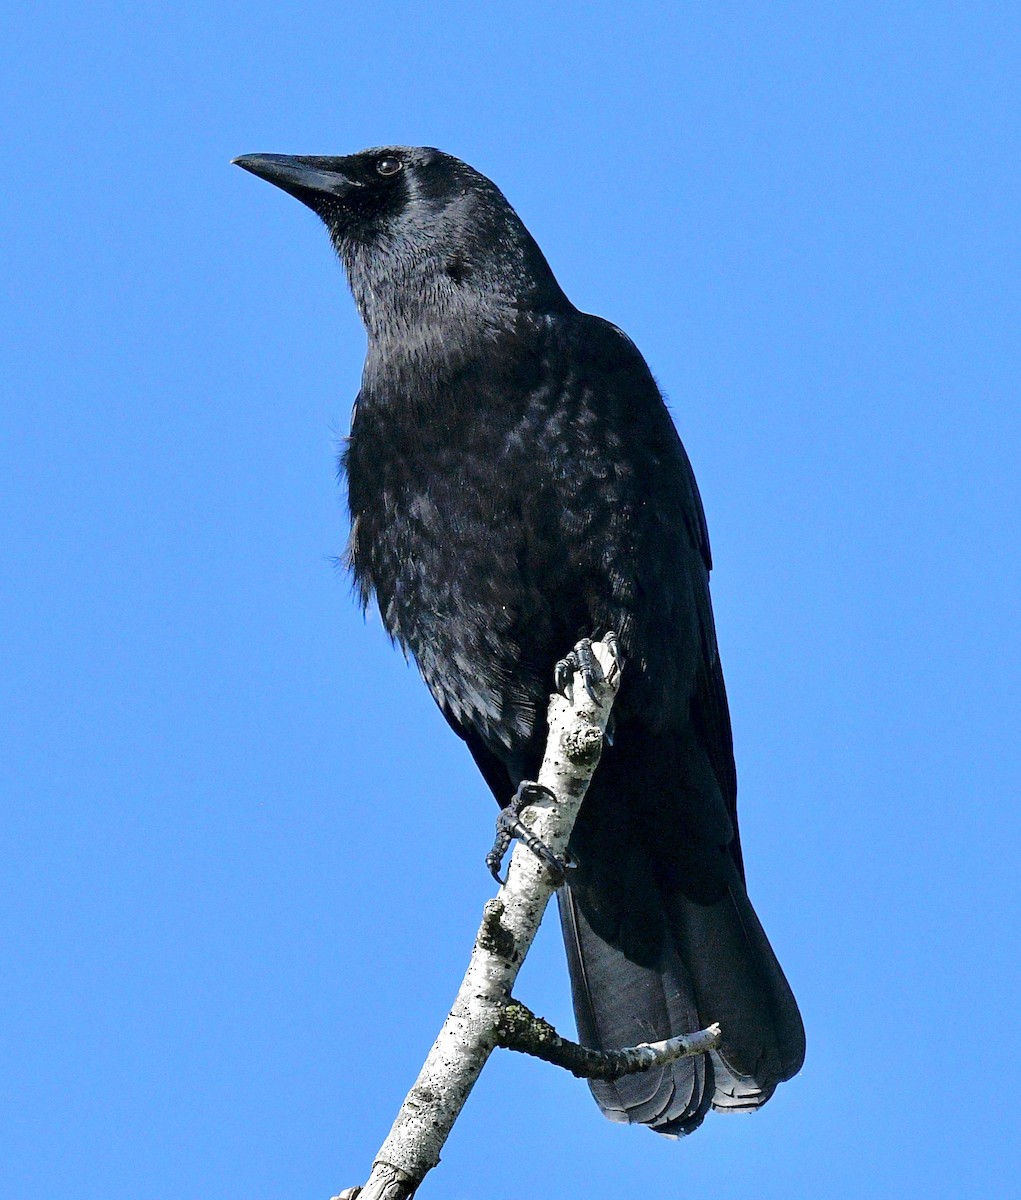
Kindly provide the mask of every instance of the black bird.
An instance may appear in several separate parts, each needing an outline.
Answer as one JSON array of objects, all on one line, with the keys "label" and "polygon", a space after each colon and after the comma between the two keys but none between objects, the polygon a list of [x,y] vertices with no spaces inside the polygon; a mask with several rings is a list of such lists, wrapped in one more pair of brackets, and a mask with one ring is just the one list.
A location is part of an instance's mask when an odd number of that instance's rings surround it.
[{"label": "black bird", "polygon": [[367,355],[345,458],[351,520],[349,562],[364,606],[374,594],[388,633],[413,655],[444,717],[465,742],[501,807],[538,771],[546,736],[545,711],[556,661],[575,643],[608,630],[616,630],[626,669],[614,711],[616,727],[583,805],[569,851],[576,866],[559,896],[579,1037],[593,1048],[619,1047],[722,1023],[723,1043],[714,1053],[591,1088],[605,1115],[676,1136],[696,1129],[710,1106],[723,1110],[756,1109],[803,1064],[804,1033],[796,1002],[748,898],[738,834],[732,735],[709,595],[710,552],[703,509],[687,456],[646,362],[622,330],[571,305],[533,238],[495,184],[461,161],[432,148],[386,147],[344,157],[244,156],[236,163],[297,197],[325,221],[368,334]]}]

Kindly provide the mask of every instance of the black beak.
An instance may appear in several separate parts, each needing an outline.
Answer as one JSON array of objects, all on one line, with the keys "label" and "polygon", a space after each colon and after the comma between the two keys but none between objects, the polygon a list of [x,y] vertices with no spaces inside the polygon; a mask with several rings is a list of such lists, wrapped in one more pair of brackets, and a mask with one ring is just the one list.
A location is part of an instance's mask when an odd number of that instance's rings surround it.
[{"label": "black beak", "polygon": [[286,191],[314,209],[318,209],[325,198],[341,199],[360,185],[335,167],[336,160],[305,156],[290,156],[271,154],[254,154],[235,158],[232,163]]}]

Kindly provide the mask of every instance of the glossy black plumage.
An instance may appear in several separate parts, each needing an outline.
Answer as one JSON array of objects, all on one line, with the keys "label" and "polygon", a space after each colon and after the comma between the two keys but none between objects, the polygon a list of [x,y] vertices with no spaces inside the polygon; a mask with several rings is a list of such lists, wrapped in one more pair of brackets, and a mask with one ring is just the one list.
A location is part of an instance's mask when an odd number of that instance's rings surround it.
[{"label": "glossy black plumage", "polygon": [[708,591],[710,554],[702,506],[688,460],[655,382],[634,344],[613,325],[572,307],[538,248],[496,186],[463,163],[432,149],[386,148],[344,158],[247,157],[238,163],[291,192],[324,218],[369,334],[368,352],[345,460],[352,522],[349,558],[364,603],[375,596],[388,631],[414,655],[436,702],[468,747],[499,803],[506,804],[520,780],[535,777],[545,739],[545,713],[554,663],[582,637],[617,630],[626,666],[615,711],[616,734],[598,769],[571,842],[578,869],[559,902],[581,1039],[606,1048],[657,1039],[720,1020],[725,1036],[719,1052],[592,1089],[610,1118],[642,1122],[667,1135],[690,1132],[710,1107],[757,1108],[802,1065],[805,1039],[795,1001],[747,897],[737,829],[735,773],[729,719]]}]

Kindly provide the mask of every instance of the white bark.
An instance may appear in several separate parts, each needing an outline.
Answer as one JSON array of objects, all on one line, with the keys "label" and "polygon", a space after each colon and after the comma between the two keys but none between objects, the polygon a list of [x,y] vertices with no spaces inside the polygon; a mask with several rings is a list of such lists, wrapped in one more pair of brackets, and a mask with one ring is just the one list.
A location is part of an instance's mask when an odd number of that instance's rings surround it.
[{"label": "white bark", "polygon": [[[466,974],[452,1008],[375,1161],[371,1175],[363,1189],[348,1189],[341,1197],[359,1196],[359,1200],[402,1200],[413,1195],[425,1174],[439,1162],[441,1148],[496,1042],[498,1020],[556,884],[549,870],[520,842],[514,848],[505,883],[495,898],[488,901]],[[522,813],[523,822],[556,856],[563,856],[585,793],[599,759],[607,721],[621,675],[611,649],[601,641],[592,646],[608,682],[596,686],[596,701],[591,700],[579,674],[575,676],[572,702],[557,694],[552,695],[548,713],[549,739],[538,779],[557,799],[541,798]]]}]

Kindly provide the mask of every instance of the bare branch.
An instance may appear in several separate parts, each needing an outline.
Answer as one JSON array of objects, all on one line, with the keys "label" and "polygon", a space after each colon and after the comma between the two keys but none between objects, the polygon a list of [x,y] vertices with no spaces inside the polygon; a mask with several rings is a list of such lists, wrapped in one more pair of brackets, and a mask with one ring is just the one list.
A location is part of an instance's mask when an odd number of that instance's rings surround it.
[{"label": "bare branch", "polygon": [[[360,1189],[348,1188],[342,1195],[347,1200],[408,1200],[427,1173],[438,1163],[440,1151],[478,1076],[498,1040],[497,1032],[516,978],[557,882],[551,873],[527,847],[517,843],[503,885],[495,898],[487,902],[468,969],[452,1008],[378,1155],[368,1182]],[[571,701],[554,693],[548,711],[549,738],[538,781],[552,796],[540,798],[521,813],[523,822],[555,856],[563,856],[580,807],[600,755],[608,717],[619,684],[620,670],[613,651],[613,637],[592,647],[607,680],[589,692],[580,673],[574,678]]]},{"label": "bare branch", "polygon": [[715,1049],[719,1044],[721,1033],[718,1023],[691,1034],[610,1051],[597,1051],[563,1038],[552,1025],[532,1013],[518,1001],[512,1001],[506,1005],[498,1023],[497,1045],[537,1057],[569,1071],[577,1077],[611,1081],[626,1075],[646,1071],[654,1067],[666,1065],[680,1058],[697,1055]]}]

